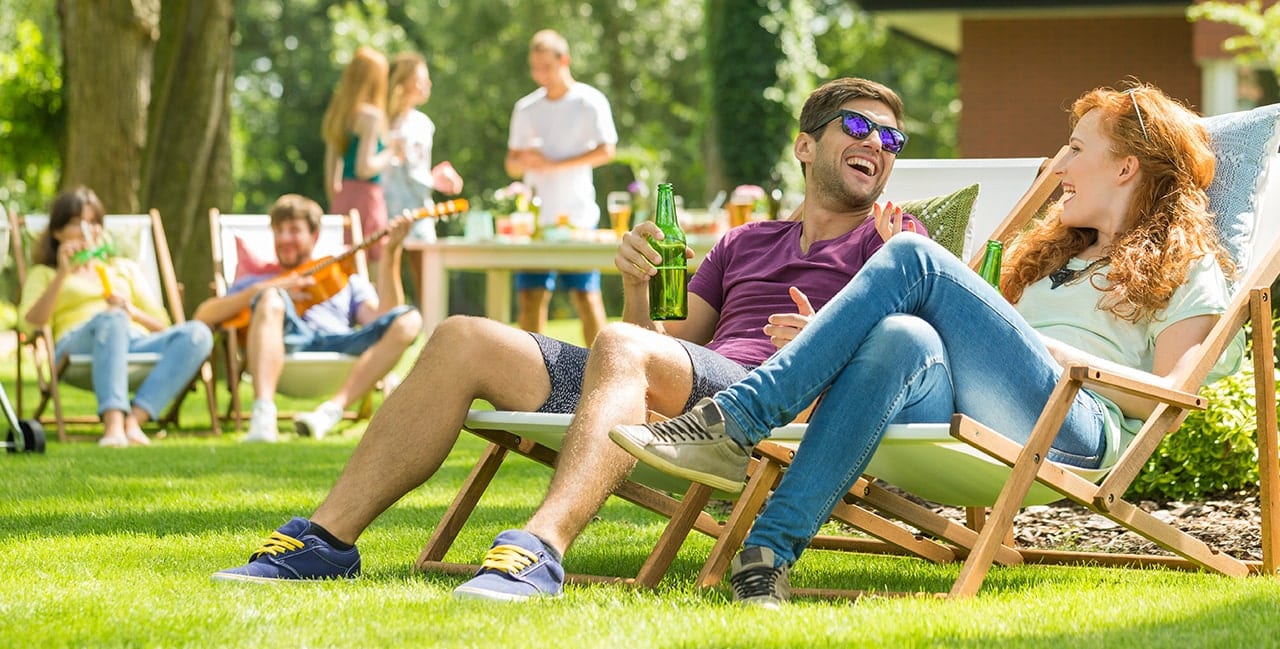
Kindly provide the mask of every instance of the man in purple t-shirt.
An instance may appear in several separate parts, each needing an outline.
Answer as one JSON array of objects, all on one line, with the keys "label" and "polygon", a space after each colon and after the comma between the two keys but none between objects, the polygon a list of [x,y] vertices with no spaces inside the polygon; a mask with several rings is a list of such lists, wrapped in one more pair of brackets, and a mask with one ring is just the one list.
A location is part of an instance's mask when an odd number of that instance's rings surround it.
[{"label": "man in purple t-shirt", "polygon": [[663,236],[653,223],[641,223],[624,236],[614,263],[623,277],[624,321],[604,327],[588,350],[481,318],[452,317],[435,328],[411,374],[378,412],[334,488],[310,519],[294,518],[278,529],[248,564],[215,573],[214,579],[258,581],[350,577],[360,572],[356,538],[388,507],[432,476],[452,448],[473,399],[486,399],[498,409],[574,413],[547,496],[523,529],[501,532],[485,558],[485,569],[455,590],[455,596],[511,601],[562,593],[562,555],[636,463],[607,437],[611,426],[644,422],[647,409],[672,417],[739,379],[793,337],[887,239],[906,227],[924,233],[923,226],[895,208],[876,205],[906,137],[895,127],[903,121],[902,102],[890,88],[868,80],[845,78],[826,83],[811,94],[802,109],[794,153],[805,175],[806,200],[792,221],[751,223],[730,231],[709,253],[690,282],[688,319],[655,323],[648,318],[648,283],[660,259],[647,240]]}]

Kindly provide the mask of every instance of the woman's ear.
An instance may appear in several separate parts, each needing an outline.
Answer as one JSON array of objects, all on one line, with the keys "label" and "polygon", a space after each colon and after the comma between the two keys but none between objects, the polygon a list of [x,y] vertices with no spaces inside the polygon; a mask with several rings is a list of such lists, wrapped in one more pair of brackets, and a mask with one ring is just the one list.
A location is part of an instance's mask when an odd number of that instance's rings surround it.
[{"label": "woman's ear", "polygon": [[1133,155],[1129,155],[1122,158],[1119,170],[1118,181],[1122,184],[1126,183],[1136,178],[1140,169],[1140,165],[1137,157]]}]

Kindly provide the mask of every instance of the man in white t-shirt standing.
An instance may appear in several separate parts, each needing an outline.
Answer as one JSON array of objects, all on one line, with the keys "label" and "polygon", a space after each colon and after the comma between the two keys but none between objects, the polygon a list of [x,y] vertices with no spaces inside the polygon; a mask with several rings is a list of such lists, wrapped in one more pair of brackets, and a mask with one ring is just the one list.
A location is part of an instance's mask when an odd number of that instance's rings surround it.
[{"label": "man in white t-shirt standing", "polygon": [[[570,59],[567,41],[557,31],[540,30],[531,39],[529,56],[530,74],[540,88],[519,100],[513,109],[505,167],[508,174],[534,188],[541,202],[539,226],[555,226],[560,215],[567,215],[573,228],[595,230],[600,217],[591,170],[613,159],[618,138],[607,98],[597,89],[573,79],[569,69]],[[545,328],[549,302],[558,275],[552,271],[517,272],[514,283],[518,292],[518,325],[524,330],[541,333]],[[582,322],[584,339],[589,346],[606,319],[600,292],[600,272],[581,273],[559,273]]]}]

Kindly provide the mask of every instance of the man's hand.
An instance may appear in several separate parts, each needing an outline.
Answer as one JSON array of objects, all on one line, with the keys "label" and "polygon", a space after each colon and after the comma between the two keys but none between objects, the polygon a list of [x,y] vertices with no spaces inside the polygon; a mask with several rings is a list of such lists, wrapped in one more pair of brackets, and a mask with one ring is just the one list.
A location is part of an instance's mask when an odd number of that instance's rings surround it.
[{"label": "man's hand", "polygon": [[[661,256],[649,243],[648,238],[664,239],[663,232],[652,222],[646,221],[638,224],[622,237],[615,260],[615,266],[622,276],[624,284],[646,285],[650,277],[656,274],[656,265],[661,264]],[[685,251],[685,259],[691,259],[695,253],[686,246]]]},{"label": "man's hand", "polygon": [[768,324],[763,327],[763,332],[768,336],[775,347],[780,349],[788,343],[795,339],[811,320],[815,312],[806,295],[793,285],[789,290],[790,297],[797,306],[797,313],[786,313],[769,315]]},{"label": "man's hand", "polygon": [[413,219],[407,215],[403,214],[390,220],[388,227],[389,232],[387,244],[389,248],[395,248],[401,245],[411,230],[413,223]]},{"label": "man's hand", "polygon": [[892,202],[887,202],[883,208],[877,203],[873,205],[873,213],[876,229],[885,243],[893,236],[905,230],[915,232],[914,223],[906,219],[901,208],[892,204]]},{"label": "man's hand", "polygon": [[520,163],[525,170],[551,171],[556,163],[537,150],[529,149],[520,152]]}]

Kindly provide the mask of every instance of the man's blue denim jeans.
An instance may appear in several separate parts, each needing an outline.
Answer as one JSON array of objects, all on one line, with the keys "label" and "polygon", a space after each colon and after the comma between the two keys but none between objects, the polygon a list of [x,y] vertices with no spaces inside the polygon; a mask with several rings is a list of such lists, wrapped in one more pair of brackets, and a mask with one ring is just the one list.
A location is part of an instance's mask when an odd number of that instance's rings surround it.
[{"label": "man's blue denim jeans", "polygon": [[98,403],[98,415],[110,410],[130,412],[127,354],[132,353],[159,353],[160,360],[136,391],[132,403],[147,412],[152,420],[184,389],[209,355],[213,342],[211,332],[205,324],[194,320],[172,326],[160,332],[144,335],[131,326],[128,314],[121,309],[113,308],[97,314],[87,322],[64,334],[55,344],[55,354],[59,361],[68,354],[92,354],[92,386]]},{"label": "man's blue denim jeans", "polygon": [[[825,390],[826,394],[813,416],[793,462],[743,545],[772,548],[781,563],[793,563],[867,464],[890,423],[946,423],[954,412],[964,413],[1018,441],[1025,441],[1062,372],[1036,333],[997,291],[948,251],[923,236],[908,234],[894,236],[818,314],[797,338],[741,381],[713,397],[727,416],[727,433],[741,443],[753,444],[767,437],[771,429],[788,423]],[[1093,395],[1081,390],[1052,446],[1051,459],[1083,467],[1098,467],[1106,449],[1103,407]]]}]

